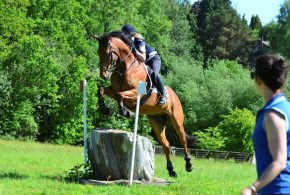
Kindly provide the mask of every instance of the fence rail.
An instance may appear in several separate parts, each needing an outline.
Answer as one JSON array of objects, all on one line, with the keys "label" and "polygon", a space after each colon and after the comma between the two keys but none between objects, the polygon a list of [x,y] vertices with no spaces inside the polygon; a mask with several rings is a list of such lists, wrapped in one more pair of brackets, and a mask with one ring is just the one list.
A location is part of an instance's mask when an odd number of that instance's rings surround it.
[{"label": "fence rail", "polygon": [[[236,163],[247,162],[252,163],[253,158],[253,154],[251,153],[247,153],[228,151],[218,151],[212,150],[194,149],[189,149],[190,152],[192,156],[193,156],[197,159],[209,159],[211,158],[215,160],[225,160],[234,159]],[[174,155],[182,156],[184,155],[183,148],[171,147],[170,146],[171,152]],[[154,146],[155,148],[155,153],[159,153],[157,154],[163,153],[163,151],[162,146]]]}]

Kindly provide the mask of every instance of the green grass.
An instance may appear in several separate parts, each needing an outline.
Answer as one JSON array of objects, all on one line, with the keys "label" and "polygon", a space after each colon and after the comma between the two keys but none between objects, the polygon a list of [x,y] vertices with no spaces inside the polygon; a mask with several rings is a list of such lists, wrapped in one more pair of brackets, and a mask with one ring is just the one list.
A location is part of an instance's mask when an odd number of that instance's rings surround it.
[{"label": "green grass", "polygon": [[193,158],[194,169],[191,173],[187,173],[184,168],[185,163],[182,157],[174,156],[173,160],[173,164],[178,175],[177,179],[170,178],[167,173],[165,156],[161,155],[156,155],[155,160],[155,176],[166,179],[173,182],[171,185],[162,187],[158,186],[141,186],[137,184],[130,187],[119,185],[102,186],[84,185],[76,183],[67,183],[62,179],[65,175],[65,172],[77,165],[83,163],[83,148],[63,145],[42,144],[38,143],[0,140],[0,194],[96,194],[118,194],[122,195],[127,194],[169,195],[210,194],[240,194],[243,188],[250,184],[256,178],[255,166],[247,163],[238,164],[232,161],[196,160]]}]

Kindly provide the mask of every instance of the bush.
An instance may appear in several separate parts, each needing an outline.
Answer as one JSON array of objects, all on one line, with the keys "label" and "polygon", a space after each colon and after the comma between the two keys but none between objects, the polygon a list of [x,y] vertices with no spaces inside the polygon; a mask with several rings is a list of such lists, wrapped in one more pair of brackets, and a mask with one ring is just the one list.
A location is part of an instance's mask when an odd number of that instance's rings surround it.
[{"label": "bush", "polygon": [[195,132],[194,135],[198,137],[198,140],[197,147],[202,149],[211,150],[220,150],[224,148],[224,138],[221,136],[220,129],[217,128],[219,127],[210,127],[202,131]]},{"label": "bush", "polygon": [[216,150],[222,150],[244,152],[253,152],[252,138],[251,138],[254,127],[255,121],[255,117],[251,111],[247,109],[233,109],[230,114],[220,116],[224,119],[215,127],[211,127],[206,129],[202,131],[196,132],[195,134],[198,138],[198,147],[203,149]]},{"label": "bush", "polygon": [[255,121],[255,117],[253,113],[249,110],[247,109],[236,109],[231,111],[232,112],[228,115],[224,115],[222,116],[223,120],[221,122],[218,126],[220,130],[221,134],[221,136],[225,138],[225,144],[224,149],[226,150],[244,152],[253,152],[252,135],[254,129]]},{"label": "bush", "polygon": [[23,139],[35,139],[38,133],[38,126],[34,119],[33,114],[34,110],[32,105],[31,102],[27,101],[22,101],[24,102],[21,102],[13,113],[13,123],[12,123],[10,135],[12,135],[16,138]]},{"label": "bush", "polygon": [[170,61],[175,64],[172,73],[169,73],[166,80],[166,84],[172,87],[178,95],[182,103],[185,116],[185,128],[190,135],[194,132],[212,127],[217,126],[222,119],[220,116],[226,114],[230,114],[230,110],[234,108],[247,108],[254,112],[258,109],[261,99],[255,91],[255,88],[252,80],[250,79],[248,70],[241,67],[241,65],[233,61],[223,60],[220,61],[216,60],[211,61],[208,69],[203,69],[200,62],[194,61],[176,59]]}]

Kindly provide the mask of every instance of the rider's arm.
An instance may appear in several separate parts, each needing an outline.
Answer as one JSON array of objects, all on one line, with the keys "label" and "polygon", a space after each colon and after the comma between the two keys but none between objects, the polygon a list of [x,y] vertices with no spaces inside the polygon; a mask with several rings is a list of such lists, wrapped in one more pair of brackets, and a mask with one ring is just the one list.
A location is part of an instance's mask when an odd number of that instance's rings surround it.
[{"label": "rider's arm", "polygon": [[139,39],[135,41],[134,42],[136,50],[135,48],[133,52],[135,53],[135,55],[140,61],[145,62],[146,58],[146,52],[145,43],[141,40]]},{"label": "rider's arm", "polygon": [[146,53],[142,53],[137,50],[136,50],[135,54],[138,59],[143,62],[145,62],[146,58]]}]

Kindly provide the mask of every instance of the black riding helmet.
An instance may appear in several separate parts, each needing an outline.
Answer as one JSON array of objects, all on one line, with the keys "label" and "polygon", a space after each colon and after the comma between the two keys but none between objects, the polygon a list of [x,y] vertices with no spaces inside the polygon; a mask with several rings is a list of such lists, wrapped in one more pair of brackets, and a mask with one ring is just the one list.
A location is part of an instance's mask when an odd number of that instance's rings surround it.
[{"label": "black riding helmet", "polygon": [[128,33],[132,33],[132,34],[136,33],[136,29],[131,25],[130,24],[126,24],[122,26],[121,30],[124,32]]}]

